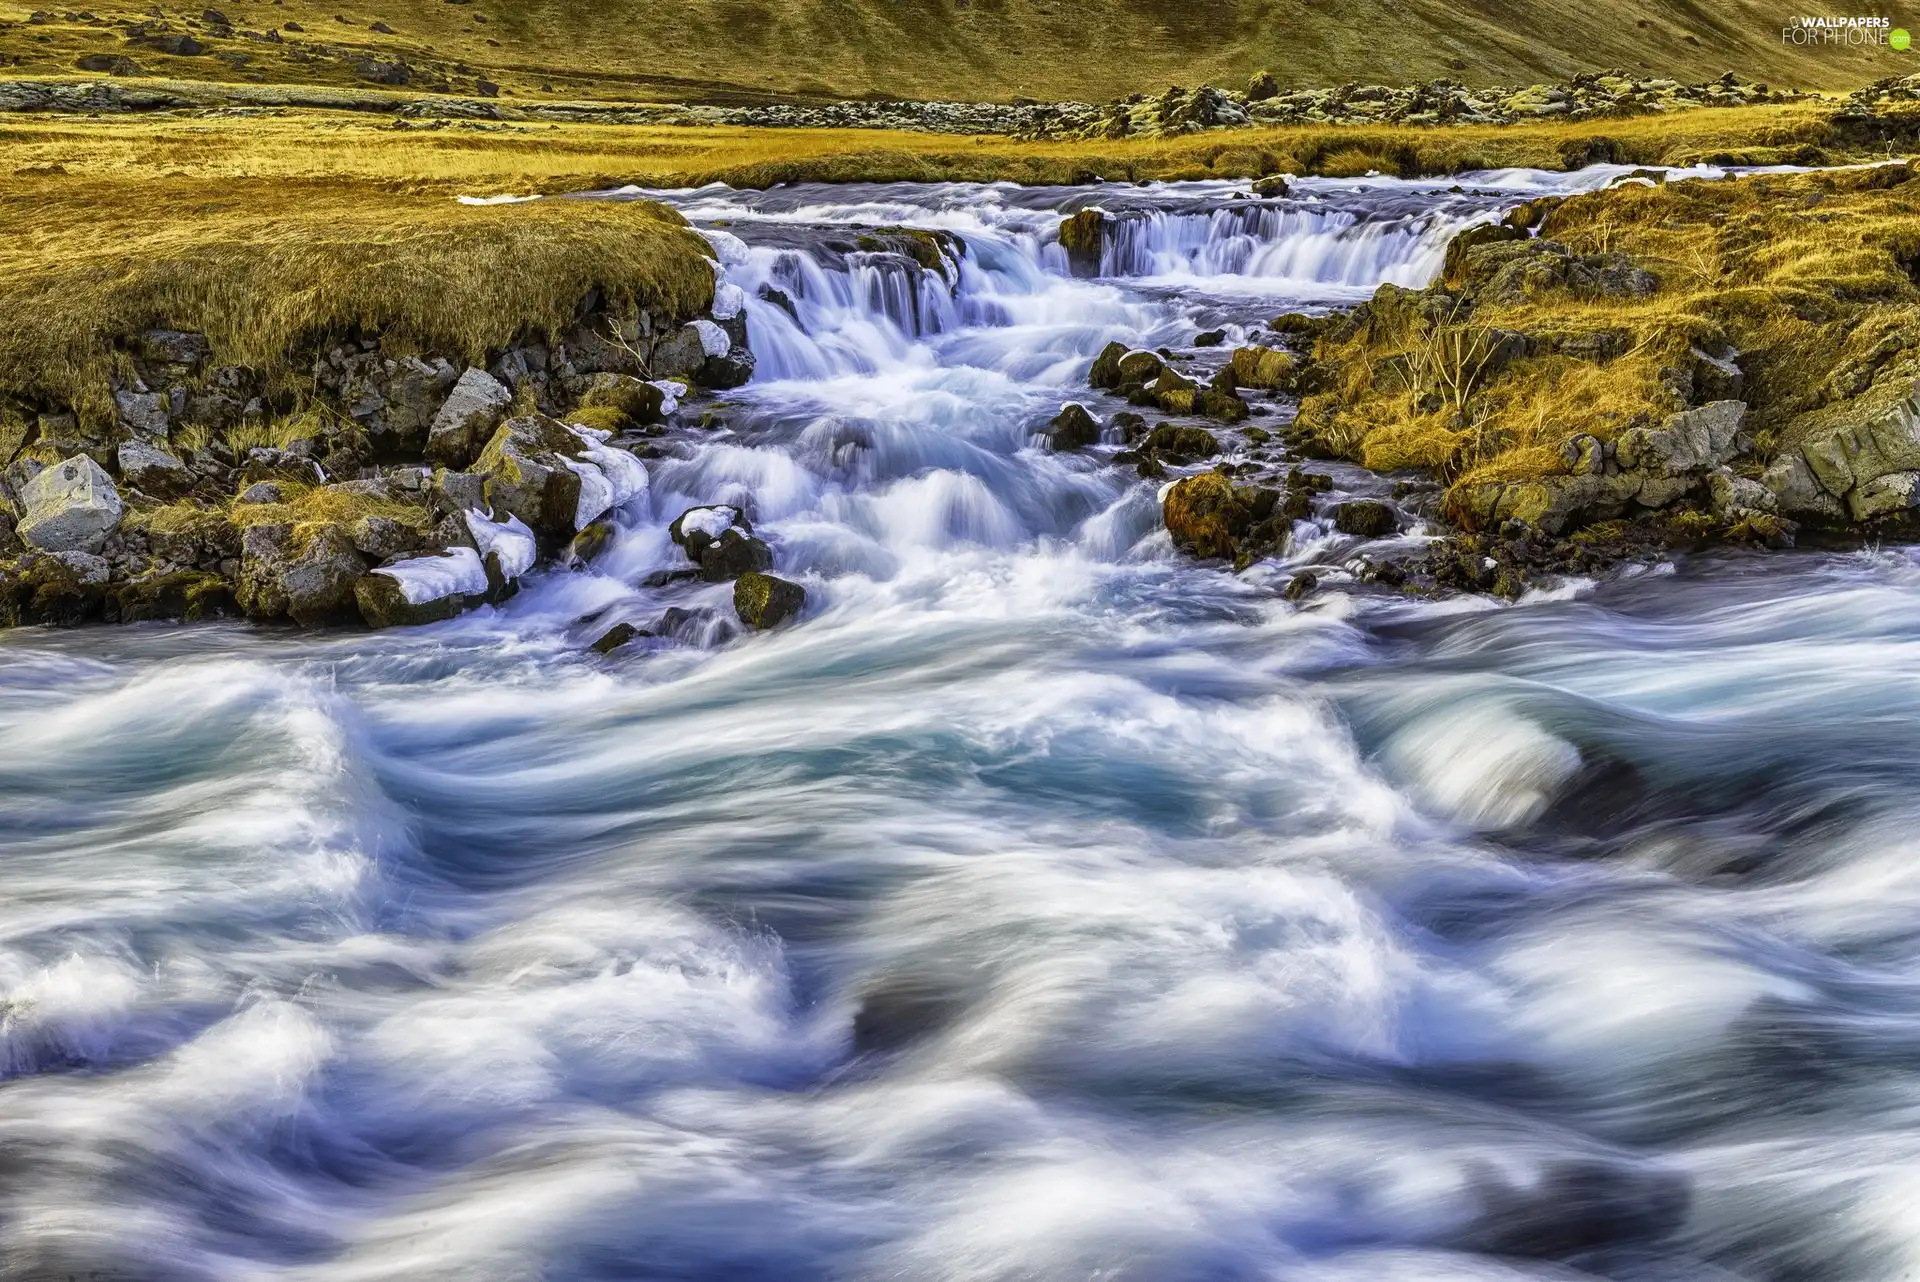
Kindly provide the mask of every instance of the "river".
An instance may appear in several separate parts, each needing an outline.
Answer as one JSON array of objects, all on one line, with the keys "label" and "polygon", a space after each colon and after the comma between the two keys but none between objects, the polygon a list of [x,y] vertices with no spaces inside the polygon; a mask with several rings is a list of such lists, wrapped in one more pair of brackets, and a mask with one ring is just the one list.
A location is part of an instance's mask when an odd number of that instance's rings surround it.
[{"label": "river", "polygon": [[[1305,180],[1282,202],[1245,201],[1228,182],[1067,190],[907,186],[664,193],[713,238],[745,299],[759,370],[706,427],[676,429],[591,572],[545,572],[507,605],[413,632],[304,634],[239,624],[12,631],[0,644],[0,1278],[365,1280],[860,1279],[1356,1282],[1829,1282],[1912,1277],[1920,1261],[1920,841],[1920,560],[1909,550],[1713,554],[1523,599],[1412,599],[1342,577],[1354,542],[1308,521],[1286,560],[1235,576],[1176,556],[1159,527],[1155,485],[1101,457],[1036,449],[1040,426],[1085,387],[1087,362],[1109,340],[1184,350],[1207,327],[1238,343],[1284,309],[1334,307],[1432,276],[1451,232],[1528,196],[1616,178],[1599,169],[1423,182]],[[797,626],[741,637],[724,586],[650,582],[682,561],[664,526],[693,502],[741,503],[810,601]],[[1128,217],[1096,280],[1074,280],[1048,234],[1063,212],[1094,202]],[[861,227],[945,228],[967,245],[941,277],[859,249]],[[676,625],[603,658],[584,644],[620,618],[651,626],[672,606]],[[1303,565],[1324,570],[1322,591],[1298,606],[1277,591]]]}]

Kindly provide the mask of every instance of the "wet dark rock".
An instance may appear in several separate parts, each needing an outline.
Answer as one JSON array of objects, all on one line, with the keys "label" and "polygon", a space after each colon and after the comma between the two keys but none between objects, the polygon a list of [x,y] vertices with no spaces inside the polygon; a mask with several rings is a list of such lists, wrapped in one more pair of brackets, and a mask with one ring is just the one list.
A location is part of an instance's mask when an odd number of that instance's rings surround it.
[{"label": "wet dark rock", "polygon": [[707,582],[723,582],[738,579],[745,575],[771,569],[773,564],[772,550],[763,540],[743,533],[737,528],[730,528],[706,545],[699,558],[702,576]]},{"label": "wet dark rock", "polygon": [[1333,510],[1335,528],[1338,532],[1365,538],[1380,538],[1394,533],[1397,529],[1397,514],[1389,504],[1375,500],[1353,500],[1336,504]]},{"label": "wet dark rock", "polygon": [[1171,457],[1196,458],[1212,457],[1220,452],[1219,440],[1207,429],[1189,424],[1161,423],[1153,428],[1145,437],[1142,448]]},{"label": "wet dark rock", "polygon": [[1063,406],[1047,427],[1048,447],[1055,451],[1067,451],[1080,449],[1099,443],[1101,431],[1100,424],[1082,404],[1071,402]]},{"label": "wet dark rock", "polygon": [[1087,209],[1078,212],[1063,220],[1057,233],[1059,243],[1066,252],[1071,272],[1078,277],[1093,277],[1099,274],[1106,231],[1107,216],[1099,210]]},{"label": "wet dark rock", "polygon": [[798,585],[762,572],[751,572],[742,575],[735,581],[734,604],[736,613],[742,623],[756,631],[774,628],[796,616],[805,603],[805,590]]},{"label": "wet dark rock", "polygon": [[254,618],[290,618],[306,627],[338,620],[356,610],[354,584],[367,572],[367,561],[354,546],[347,530],[336,524],[296,528],[292,523],[264,523],[251,526],[243,533],[236,599],[242,610]]},{"label": "wet dark rock", "polygon": [[596,652],[603,655],[609,654],[632,641],[652,634],[630,623],[621,622],[615,624],[592,643],[591,648]]},{"label": "wet dark rock", "polygon": [[1193,346],[1197,348],[1217,347],[1223,344],[1226,338],[1226,332],[1223,328],[1198,332],[1193,339]]}]

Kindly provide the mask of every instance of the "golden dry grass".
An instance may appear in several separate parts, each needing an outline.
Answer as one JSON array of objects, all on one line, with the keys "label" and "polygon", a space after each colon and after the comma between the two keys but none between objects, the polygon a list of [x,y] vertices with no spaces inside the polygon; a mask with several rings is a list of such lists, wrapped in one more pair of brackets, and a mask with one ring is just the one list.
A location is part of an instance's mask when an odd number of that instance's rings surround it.
[{"label": "golden dry grass", "polygon": [[561,192],[632,184],[667,188],[719,182],[763,187],[781,181],[1012,181],[1033,184],[1117,180],[1255,177],[1278,172],[1440,174],[1513,165],[1557,169],[1599,143],[1630,164],[1676,164],[1711,157],[1762,161],[1846,151],[1828,104],[1805,102],[1604,121],[1428,129],[1385,126],[1308,126],[1224,131],[1166,139],[1055,141],[866,130],[772,129],[591,124],[457,124],[399,129],[377,116],[326,112],[85,118],[45,116],[0,116],[0,152],[16,180],[64,176],[138,182],[164,178],[353,180],[454,192]]},{"label": "golden dry grass", "polygon": [[118,338],[155,326],[207,333],[220,361],[274,370],[307,339],[356,331],[381,334],[388,344],[479,357],[523,332],[563,328],[591,289],[689,316],[707,306],[714,282],[703,242],[671,211],[650,202],[462,206],[441,190],[414,190],[343,177],[239,180],[222,176],[151,176],[136,180],[73,172],[15,177],[0,185],[0,223],[11,230],[0,242],[0,387],[16,395],[72,405],[88,418],[109,413],[105,386]]},{"label": "golden dry grass", "polygon": [[[1302,405],[1302,420],[1328,446],[1377,468],[1425,466],[1462,489],[1482,482],[1522,480],[1565,470],[1563,447],[1577,434],[1611,438],[1630,425],[1655,425],[1677,407],[1666,386],[1673,371],[1695,366],[1698,352],[1739,351],[1758,459],[1764,461],[1854,396],[1920,375],[1920,187],[1904,165],[1888,168],[1625,187],[1568,200],[1549,215],[1540,232],[1582,254],[1621,253],[1657,276],[1659,289],[1647,298],[1581,296],[1557,288],[1422,318],[1422,296],[1386,290],[1370,305],[1368,322],[1351,334],[1323,339],[1317,353],[1329,385]],[[1530,335],[1538,353],[1473,379],[1476,343],[1503,330]],[[1569,355],[1568,347],[1593,334],[1614,336],[1606,356]],[[1435,366],[1458,377],[1464,363],[1470,394],[1452,398]]]}]

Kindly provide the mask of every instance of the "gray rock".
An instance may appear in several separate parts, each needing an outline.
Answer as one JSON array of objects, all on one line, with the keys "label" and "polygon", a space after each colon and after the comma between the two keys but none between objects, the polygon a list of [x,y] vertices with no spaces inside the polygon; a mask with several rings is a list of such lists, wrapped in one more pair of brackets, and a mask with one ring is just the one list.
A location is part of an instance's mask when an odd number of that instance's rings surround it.
[{"label": "gray rock", "polygon": [[248,486],[234,501],[238,504],[276,504],[284,501],[284,495],[280,486],[274,482],[262,480]]},{"label": "gray rock", "polygon": [[1729,517],[1742,512],[1775,512],[1779,503],[1774,493],[1761,482],[1735,475],[1728,468],[1720,467],[1707,476],[1708,493],[1714,513],[1723,517]]},{"label": "gray rock", "polygon": [[1803,455],[1797,452],[1789,452],[1778,458],[1763,474],[1761,484],[1774,496],[1776,508],[1787,515],[1839,522],[1847,512],[1839,500],[1822,486]]},{"label": "gray rock", "polygon": [[125,509],[109,475],[91,459],[81,454],[43,470],[22,488],[20,495],[24,511],[16,530],[24,542],[46,551],[96,550],[121,519]]},{"label": "gray rock", "polygon": [[513,399],[512,392],[484,370],[470,367],[462,373],[429,425],[425,455],[429,460],[449,468],[462,468],[471,461],[503,418]]},{"label": "gray rock", "polygon": [[191,475],[185,463],[178,457],[155,446],[138,441],[127,441],[118,446],[117,459],[122,479],[137,488],[156,494],[163,494],[186,486],[191,480]]},{"label": "gray rock", "polygon": [[197,366],[211,357],[211,347],[207,337],[198,333],[160,329],[153,329],[142,333],[139,343],[140,353],[146,360],[160,363]]},{"label": "gray rock", "polygon": [[654,347],[650,363],[652,375],[661,379],[679,377],[692,378],[698,374],[708,358],[708,352],[699,330],[689,323]]},{"label": "gray rock", "polygon": [[1656,478],[1676,478],[1724,464],[1735,455],[1734,441],[1744,422],[1746,406],[1739,401],[1721,401],[1672,415],[1659,429],[1635,428],[1621,434],[1614,450],[1621,469],[1641,470]]},{"label": "gray rock", "polygon": [[147,436],[165,436],[169,427],[169,401],[165,394],[156,392],[136,392],[123,390],[113,393],[119,419],[130,431]]},{"label": "gray rock", "polygon": [[77,583],[88,586],[101,586],[107,583],[111,572],[109,562],[103,557],[93,553],[76,550],[50,553],[49,559],[58,563],[69,572]]},{"label": "gray rock", "polygon": [[461,513],[486,507],[485,478],[475,473],[442,469],[434,474],[429,491],[436,507],[452,513]]},{"label": "gray rock", "polygon": [[1883,474],[1855,487],[1848,495],[1848,506],[1855,520],[1864,521],[1876,517],[1903,512],[1920,504],[1920,472],[1909,471]]},{"label": "gray rock", "polygon": [[568,460],[579,460],[583,442],[559,422],[538,414],[514,418],[500,425],[474,464],[473,471],[484,478],[485,505],[498,517],[508,513],[520,519],[539,536],[556,542],[572,537],[578,520],[581,477],[568,466]]},{"label": "gray rock", "polygon": [[411,527],[389,517],[371,515],[358,518],[349,528],[349,535],[355,549],[376,561],[409,554],[420,550],[421,542],[419,533]]},{"label": "gray rock", "polygon": [[336,524],[303,529],[298,537],[292,523],[264,523],[249,527],[244,534],[236,601],[249,616],[264,618],[290,617],[302,625],[313,626],[346,616],[356,608],[354,585],[367,571],[367,562],[354,547],[347,530]]}]

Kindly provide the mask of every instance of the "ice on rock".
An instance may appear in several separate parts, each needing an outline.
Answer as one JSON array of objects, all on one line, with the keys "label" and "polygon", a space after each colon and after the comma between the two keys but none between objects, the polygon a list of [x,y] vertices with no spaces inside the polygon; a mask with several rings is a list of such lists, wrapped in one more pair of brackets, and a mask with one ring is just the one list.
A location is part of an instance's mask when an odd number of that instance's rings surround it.
[{"label": "ice on rock", "polygon": [[701,339],[703,350],[708,357],[713,358],[725,357],[731,350],[731,340],[723,328],[709,320],[700,319],[691,322]]},{"label": "ice on rock", "polygon": [[373,573],[387,576],[398,582],[403,597],[410,605],[421,605],[456,595],[475,596],[484,594],[489,586],[481,555],[473,549],[462,546],[449,549],[446,554],[413,558],[375,569]]},{"label": "ice on rock", "polygon": [[490,553],[497,555],[501,573],[509,580],[517,578],[532,568],[537,556],[537,544],[533,532],[516,517],[509,514],[505,522],[497,523],[478,510],[470,510],[464,514],[468,528],[478,546],[482,561]]}]

